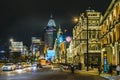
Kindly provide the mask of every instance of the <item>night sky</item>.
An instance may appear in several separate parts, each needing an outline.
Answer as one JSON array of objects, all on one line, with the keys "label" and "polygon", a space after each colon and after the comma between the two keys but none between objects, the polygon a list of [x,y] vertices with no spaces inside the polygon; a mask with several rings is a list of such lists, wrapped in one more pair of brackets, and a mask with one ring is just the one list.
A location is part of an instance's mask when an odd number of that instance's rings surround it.
[{"label": "night sky", "polygon": [[76,24],[73,21],[73,17],[78,17],[80,13],[84,12],[89,7],[90,7],[95,10],[98,11],[102,12],[103,15],[106,9],[107,9],[109,5],[111,0],[0,0],[0,37],[0,45],[4,44],[4,43],[8,42],[11,37],[15,39],[15,41],[23,41],[25,45],[30,45],[31,39],[32,36],[41,37],[43,37],[43,29],[47,24],[51,14],[52,14],[58,28],[59,23],[60,24],[62,28],[66,28],[71,36],[72,34],[72,29],[74,24]]}]

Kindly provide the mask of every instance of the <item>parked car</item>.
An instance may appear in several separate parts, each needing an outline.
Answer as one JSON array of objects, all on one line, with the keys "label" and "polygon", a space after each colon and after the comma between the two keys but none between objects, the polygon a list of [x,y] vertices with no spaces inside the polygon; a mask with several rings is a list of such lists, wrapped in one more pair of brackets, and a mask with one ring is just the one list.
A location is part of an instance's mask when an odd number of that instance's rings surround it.
[{"label": "parked car", "polygon": [[27,67],[31,67],[32,66],[30,62],[27,62]]},{"label": "parked car", "polygon": [[61,63],[61,67],[66,70],[70,69],[70,64]]},{"label": "parked car", "polygon": [[22,64],[24,68],[28,67],[28,64],[25,62],[21,62],[21,64]]},{"label": "parked car", "polygon": [[13,71],[11,70],[15,70],[16,65],[12,63],[6,63],[6,64],[2,66],[2,71],[6,71],[7,70],[8,71],[9,70]]},{"label": "parked car", "polygon": [[23,65],[21,63],[17,63],[16,65],[16,69],[23,69]]}]

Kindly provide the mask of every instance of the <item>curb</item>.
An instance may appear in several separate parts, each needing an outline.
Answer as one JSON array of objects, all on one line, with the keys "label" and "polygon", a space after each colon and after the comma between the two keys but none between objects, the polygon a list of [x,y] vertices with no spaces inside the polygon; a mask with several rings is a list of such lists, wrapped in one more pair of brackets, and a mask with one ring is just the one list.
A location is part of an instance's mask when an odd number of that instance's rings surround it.
[{"label": "curb", "polygon": [[[111,76],[110,74],[105,74],[103,73],[99,75],[97,71],[98,70],[92,70],[88,71],[84,70],[75,70],[75,73],[86,74],[97,76],[99,76],[105,79],[114,80],[120,80],[120,76],[116,76],[115,74]],[[66,72],[72,72],[69,70],[62,70]]]}]

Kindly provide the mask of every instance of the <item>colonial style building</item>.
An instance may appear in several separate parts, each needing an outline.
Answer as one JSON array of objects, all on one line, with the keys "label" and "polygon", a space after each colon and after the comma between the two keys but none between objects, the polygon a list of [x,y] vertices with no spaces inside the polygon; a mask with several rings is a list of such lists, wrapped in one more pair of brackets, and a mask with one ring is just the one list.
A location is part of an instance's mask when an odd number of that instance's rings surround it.
[{"label": "colonial style building", "polygon": [[[112,0],[111,3],[106,11],[102,20],[101,21],[101,35],[102,35],[100,40],[101,42],[101,49],[102,47],[101,51],[102,53],[102,57],[103,61],[102,59],[102,64],[105,64],[106,61],[107,64],[112,63],[113,65],[117,65],[119,63],[120,65],[120,0]],[[105,61],[105,57],[107,58]]]},{"label": "colonial style building", "polygon": [[74,61],[74,57],[72,56],[76,56],[75,55],[73,51],[74,46],[73,45],[73,39],[70,43],[69,48],[67,48],[67,62],[69,63],[73,63]]},{"label": "colonial style building", "polygon": [[[76,63],[80,62],[84,65],[83,68],[89,63],[89,65],[92,64],[100,64],[104,65],[104,72],[105,70],[107,71],[105,67],[106,66],[111,63],[114,65],[120,64],[120,0],[112,0],[109,6],[104,15],[103,17],[100,12],[97,12],[93,10],[86,10],[86,12],[81,14],[78,22],[73,29],[73,37],[72,44],[70,45],[72,48],[70,52],[74,53],[73,56],[73,62]],[[88,62],[87,60],[88,58]]]},{"label": "colonial style building", "polygon": [[[73,30],[73,38],[72,43],[73,43],[72,45],[73,49],[74,50],[70,51],[74,53],[73,60],[74,58],[73,62],[77,64],[80,62],[83,64],[83,69],[87,64],[90,65],[90,64],[99,65],[96,63],[100,63],[101,61],[100,43],[99,39],[100,35],[99,36],[100,29],[100,25],[99,25],[101,17],[101,13],[93,10],[88,9],[90,10],[85,10],[87,11],[81,14],[77,23],[74,27]],[[88,62],[87,60],[88,58]]]}]

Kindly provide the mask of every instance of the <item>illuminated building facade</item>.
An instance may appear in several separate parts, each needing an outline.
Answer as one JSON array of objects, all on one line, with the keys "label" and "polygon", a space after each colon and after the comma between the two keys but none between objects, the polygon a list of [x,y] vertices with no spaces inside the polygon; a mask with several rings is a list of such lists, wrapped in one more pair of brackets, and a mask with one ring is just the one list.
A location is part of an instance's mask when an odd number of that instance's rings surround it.
[{"label": "illuminated building facade", "polygon": [[60,26],[57,33],[57,37],[55,41],[54,48],[56,52],[55,57],[56,62],[55,60],[55,62],[61,63],[63,59],[62,55],[63,57],[62,51],[61,42],[62,44],[64,40],[63,39],[63,33],[61,29],[61,28]]},{"label": "illuminated building facade", "polygon": [[34,59],[34,60],[38,60],[40,56],[40,47],[41,41],[40,37],[32,37],[32,49],[31,47],[32,51],[32,55]]},{"label": "illuminated building facade", "polygon": [[[95,65],[99,65],[96,63],[100,63],[101,61],[100,43],[99,39],[100,35],[99,34],[100,30],[100,26],[99,25],[101,17],[101,13],[93,10],[88,9],[90,10],[86,10],[86,12],[81,14],[77,23],[74,27],[73,30],[73,38],[71,46],[73,49],[72,48],[71,52],[74,53],[73,58],[74,60],[72,61],[76,64],[79,64],[77,63],[81,62],[83,66],[82,68],[84,68],[87,64],[87,49],[88,51],[88,61],[89,65],[93,64]],[[88,40],[88,44],[87,46],[87,42]],[[88,35],[87,33],[88,30]],[[88,50],[87,48],[88,45]]]},{"label": "illuminated building facade", "polygon": [[11,41],[11,45],[10,48],[11,52],[17,52],[22,54],[23,52],[23,42],[17,42],[13,41],[12,43]]},{"label": "illuminated building facade", "polygon": [[25,58],[29,55],[28,48],[27,46],[23,45],[23,42],[21,41],[11,41],[9,47],[10,53],[9,60],[13,62],[23,61],[27,61],[27,58]]},{"label": "illuminated building facade", "polygon": [[[89,60],[88,60],[91,65],[92,62],[96,64],[96,62],[100,64],[100,63],[105,66],[111,63],[114,65],[120,64],[120,0],[112,0],[111,3],[105,13],[103,17],[100,12],[97,12],[93,10],[88,10],[84,13],[80,15],[78,23],[77,23],[73,29],[73,37],[72,44],[70,45],[73,49],[72,48],[71,52],[74,52],[73,59],[74,59],[73,62],[75,63],[79,63],[76,61],[81,61],[82,64],[85,64],[86,62],[86,50],[87,52],[86,44],[87,30],[88,32],[88,50]],[[88,26],[88,31],[86,27],[86,26]]]},{"label": "illuminated building facade", "polygon": [[73,40],[71,40],[69,47],[67,49],[67,62],[69,63],[73,63],[74,61],[73,55],[74,57],[75,55],[73,51],[74,46],[73,45]]},{"label": "illuminated building facade", "polygon": [[107,64],[113,63],[111,64],[115,65],[120,64],[120,0],[112,0],[111,3],[105,13],[102,20],[101,21],[101,36],[102,34],[100,41],[101,39],[101,44],[102,50],[101,48],[102,54],[102,59],[103,57],[102,64],[104,64],[104,54],[106,51],[107,55],[107,62],[106,60]]},{"label": "illuminated building facade", "polygon": [[40,37],[32,37],[32,41],[31,50],[32,54],[31,55],[34,61],[37,61],[41,59],[45,59],[45,55],[44,50],[45,45],[44,41],[42,41]]}]

